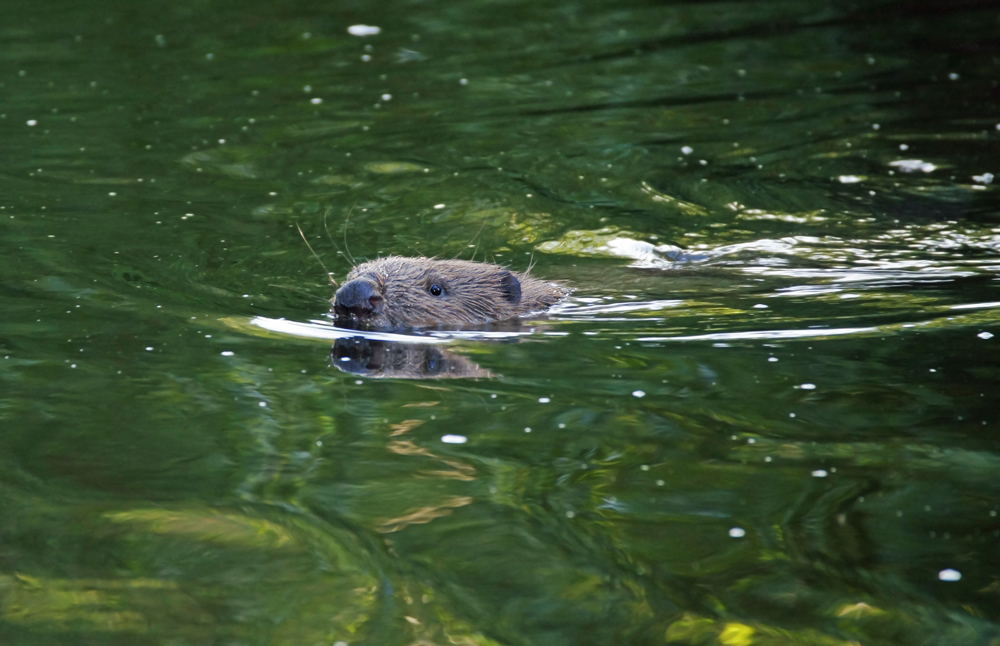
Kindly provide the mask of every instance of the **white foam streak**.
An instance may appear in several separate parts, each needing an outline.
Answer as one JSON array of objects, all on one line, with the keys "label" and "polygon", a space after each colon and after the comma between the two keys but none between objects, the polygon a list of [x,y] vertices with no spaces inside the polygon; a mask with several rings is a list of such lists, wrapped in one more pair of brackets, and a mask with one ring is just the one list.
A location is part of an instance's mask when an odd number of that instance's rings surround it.
[{"label": "white foam streak", "polygon": [[373,331],[366,331],[337,327],[326,322],[314,320],[307,323],[261,317],[255,317],[250,320],[250,324],[269,331],[302,338],[334,340],[345,338],[363,338],[371,340],[396,342],[411,344],[439,344],[459,340],[495,339],[499,340],[532,335],[535,330],[519,331],[498,331],[480,330],[432,331],[420,335]]},{"label": "white foam streak", "polygon": [[949,307],[949,309],[954,310],[981,309],[1000,308],[1000,302],[987,302],[985,303],[978,303],[955,305]]},{"label": "white foam streak", "polygon": [[798,330],[771,330],[718,333],[698,335],[669,337],[643,337],[635,340],[642,342],[659,341],[704,341],[753,340],[766,339],[773,340],[811,338],[849,335],[876,332],[880,329],[876,327],[861,327],[857,328],[833,328]]},{"label": "white foam streak", "polygon": [[615,314],[644,311],[659,311],[665,309],[677,307],[683,304],[683,300],[657,300],[653,301],[647,301],[616,303],[602,303],[594,305],[577,306],[565,305],[553,310],[552,314],[568,316],[581,316]]},{"label": "white foam streak", "polygon": [[322,339],[330,340],[360,337],[372,340],[379,340],[422,344],[429,344],[446,343],[448,339],[370,331],[363,331],[341,328],[319,321],[304,323],[280,319],[273,319],[262,317],[255,317],[250,320],[250,324],[266,330],[301,338]]}]

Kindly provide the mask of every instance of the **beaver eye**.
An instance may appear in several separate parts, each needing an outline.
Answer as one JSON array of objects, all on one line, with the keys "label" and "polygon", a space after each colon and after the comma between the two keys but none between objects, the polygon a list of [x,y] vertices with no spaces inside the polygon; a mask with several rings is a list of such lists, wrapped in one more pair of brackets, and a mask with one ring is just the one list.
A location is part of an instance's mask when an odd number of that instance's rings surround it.
[{"label": "beaver eye", "polygon": [[429,289],[429,292],[434,296],[440,296],[443,292],[442,288],[437,284],[432,284]]}]

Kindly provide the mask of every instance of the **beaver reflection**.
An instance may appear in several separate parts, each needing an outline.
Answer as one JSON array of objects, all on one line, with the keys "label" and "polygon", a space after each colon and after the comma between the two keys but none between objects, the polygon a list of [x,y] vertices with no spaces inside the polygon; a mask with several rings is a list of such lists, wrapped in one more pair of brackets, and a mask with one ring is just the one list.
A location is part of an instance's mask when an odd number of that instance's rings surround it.
[{"label": "beaver reflection", "polygon": [[338,324],[358,329],[392,330],[417,328],[471,326],[506,320],[547,309],[564,298],[569,291],[564,287],[515,272],[494,264],[457,260],[440,260],[392,256],[358,265],[349,273],[344,284],[336,292],[333,305]]},{"label": "beaver reflection", "polygon": [[487,378],[493,375],[460,355],[441,349],[438,345],[402,343],[353,337],[336,339],[331,352],[334,364],[342,371],[372,378],[432,379],[451,378]]}]

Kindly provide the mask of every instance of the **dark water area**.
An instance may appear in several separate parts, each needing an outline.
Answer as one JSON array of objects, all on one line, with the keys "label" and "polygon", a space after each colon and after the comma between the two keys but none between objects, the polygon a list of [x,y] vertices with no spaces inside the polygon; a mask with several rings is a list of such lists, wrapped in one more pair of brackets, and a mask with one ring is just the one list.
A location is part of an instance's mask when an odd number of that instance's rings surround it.
[{"label": "dark water area", "polygon": [[[1000,16],[995,2],[485,2],[81,3],[12,0],[0,25],[0,642],[12,644],[574,645],[578,644],[821,645],[1000,644]],[[362,346],[330,328],[328,270],[340,280],[356,262],[390,254],[494,261],[573,288],[570,298],[547,315],[493,334],[441,335]],[[373,357],[397,357],[420,372],[380,372]]]}]

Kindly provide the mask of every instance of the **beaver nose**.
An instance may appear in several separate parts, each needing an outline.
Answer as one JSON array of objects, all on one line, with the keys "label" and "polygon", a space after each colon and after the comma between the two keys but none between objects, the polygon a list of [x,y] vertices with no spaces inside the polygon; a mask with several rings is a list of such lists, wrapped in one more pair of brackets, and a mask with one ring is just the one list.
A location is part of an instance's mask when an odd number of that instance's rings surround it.
[{"label": "beaver nose", "polygon": [[369,316],[380,313],[384,304],[384,300],[374,284],[366,280],[356,279],[342,285],[335,295],[335,310],[341,314],[352,314],[356,316]]}]

